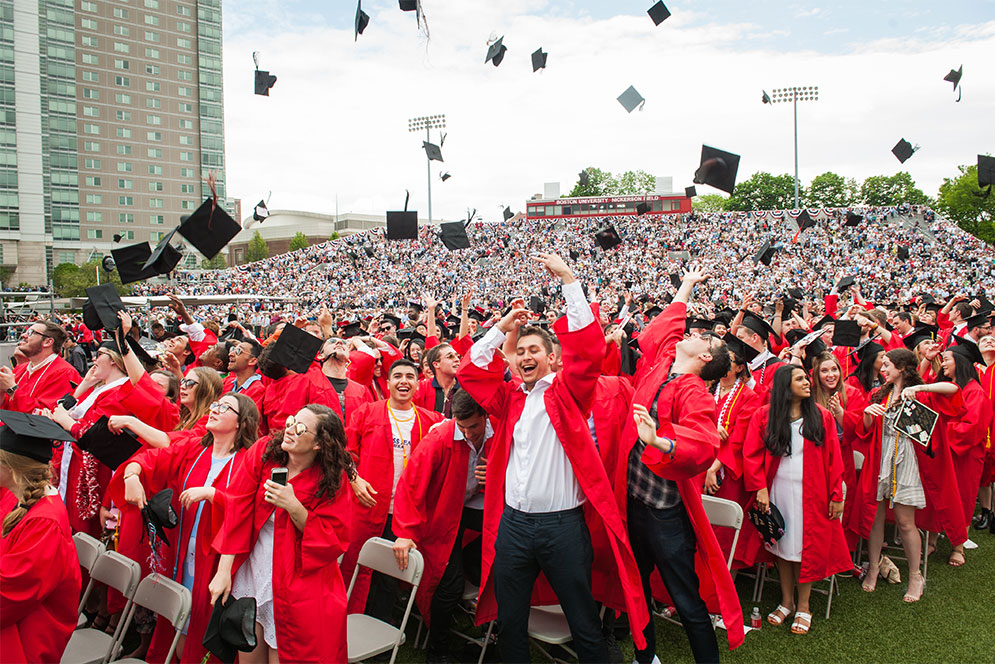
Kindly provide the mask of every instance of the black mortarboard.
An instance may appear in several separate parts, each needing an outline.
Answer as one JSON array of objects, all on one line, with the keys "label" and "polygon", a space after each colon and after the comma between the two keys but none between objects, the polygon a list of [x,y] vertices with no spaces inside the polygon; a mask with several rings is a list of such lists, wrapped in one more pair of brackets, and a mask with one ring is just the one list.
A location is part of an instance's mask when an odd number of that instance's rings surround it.
[{"label": "black mortarboard", "polygon": [[399,0],[399,8],[403,11],[417,11],[418,0]]},{"label": "black mortarboard", "polygon": [[429,160],[436,160],[442,162],[444,162],[441,151],[439,146],[423,140],[423,147]]},{"label": "black mortarboard", "polygon": [[79,438],[78,445],[81,449],[88,452],[104,465],[113,470],[117,468],[124,463],[136,452],[142,448],[142,444],[134,434],[125,429],[119,434],[112,433],[108,426],[108,417],[104,414]]},{"label": "black mortarboard", "polygon": [[290,324],[286,324],[283,328],[279,337],[276,341],[270,355],[270,360],[275,363],[297,373],[305,373],[309,369],[324,340]]},{"label": "black mortarboard", "polygon": [[733,335],[727,334],[724,339],[728,350],[741,358],[744,362],[749,363],[759,355],[759,352]]},{"label": "black mortarboard", "polygon": [[825,325],[830,324],[835,324],[837,320],[830,315],[826,315],[818,321],[813,325],[813,329],[819,329]]},{"label": "black mortarboard", "polygon": [[776,251],[770,244],[770,240],[766,240],[754,255],[753,260],[754,264],[761,262],[766,265],[769,266]]},{"label": "black mortarboard", "polygon": [[572,249],[569,250],[569,255],[571,259],[575,261],[579,258],[580,254],[576,250]]},{"label": "black mortarboard", "polygon": [[469,248],[470,244],[469,239],[463,222],[448,222],[440,224],[440,238],[445,247],[451,251]]},{"label": "black mortarboard", "polygon": [[387,240],[396,240],[417,239],[418,235],[418,223],[416,211],[388,211],[386,214]]},{"label": "black mortarboard", "polygon": [[651,207],[649,203],[643,202],[636,204],[636,210],[637,216],[643,215],[650,211]]},{"label": "black mortarboard", "polygon": [[176,266],[182,258],[182,252],[171,245],[171,240],[178,229],[174,228],[161,240],[148,258],[143,266],[143,271],[153,269],[156,275],[164,275],[174,270]]},{"label": "black mortarboard", "polygon": [[535,313],[541,316],[546,310],[546,302],[541,298],[537,296],[531,296],[529,300],[529,309]]},{"label": "black mortarboard", "polygon": [[440,174],[440,179],[444,182],[451,178],[451,174],[447,171]]},{"label": "black mortarboard", "polygon": [[790,297],[796,300],[800,300],[804,297],[803,292],[801,289],[794,287],[786,289],[786,292]]},{"label": "black mortarboard", "polygon": [[451,314],[446,317],[446,323],[451,326],[455,326],[458,327],[461,323],[461,317]]},{"label": "black mortarboard", "polygon": [[812,218],[807,211],[802,209],[796,219],[796,222],[798,226],[799,232],[801,232],[807,229],[815,226],[816,222]]},{"label": "black mortarboard", "polygon": [[51,419],[43,416],[0,409],[0,449],[15,454],[27,457],[42,463],[50,463],[53,451],[52,441],[75,441],[74,437]]},{"label": "black mortarboard", "polygon": [[680,289],[682,282],[682,276],[678,273],[672,273],[668,275],[670,280],[675,289]]},{"label": "black mortarboard", "polygon": [[978,181],[979,188],[995,184],[995,157],[979,154],[977,167]]},{"label": "black mortarboard", "polygon": [[895,146],[892,150],[892,152],[900,162],[904,164],[913,154],[916,150],[906,139],[902,138]]},{"label": "black mortarboard", "polygon": [[913,350],[921,343],[926,340],[935,340],[939,330],[938,326],[921,323],[905,337],[902,340],[906,348]]},{"label": "black mortarboard", "polygon": [[141,511],[145,529],[149,534],[150,544],[156,549],[155,538],[161,538],[170,547],[169,541],[165,534],[165,529],[175,528],[178,523],[178,517],[172,506],[173,489],[167,488],[158,492],[149,498]]},{"label": "black mortarboard", "polygon": [[662,313],[663,309],[656,305],[655,305],[645,310],[644,315],[648,318],[652,318]]},{"label": "black mortarboard", "polygon": [[408,327],[398,331],[397,336],[400,340],[408,339],[421,341],[423,344],[425,340],[425,335],[417,332],[415,327]]},{"label": "black mortarboard", "polygon": [[533,69],[533,72],[537,71],[542,68],[545,68],[548,55],[548,53],[544,52],[541,47],[534,52],[533,52],[531,57]]},{"label": "black mortarboard", "polygon": [[506,206],[503,211],[502,213],[504,221],[507,221],[511,219],[514,215],[509,207]]},{"label": "black mortarboard", "polygon": [[860,344],[854,349],[859,361],[863,362],[868,358],[876,358],[877,354],[885,351],[884,347],[878,343],[870,339]]},{"label": "black mortarboard", "polygon": [[485,322],[486,318],[486,313],[476,308],[473,309],[469,310],[468,314],[468,318],[475,320],[479,323]]},{"label": "black mortarboard", "polygon": [[669,17],[671,16],[671,13],[661,0],[655,3],[647,12],[653,21],[657,26]]},{"label": "black mortarboard", "polygon": [[859,324],[852,320],[836,320],[832,340],[833,346],[855,347],[860,343],[861,331]]},{"label": "black mortarboard", "polygon": [[696,187],[694,186],[690,186],[685,188],[685,196],[688,198],[693,198],[697,196]]},{"label": "black mortarboard", "polygon": [[[590,180],[588,171],[585,169],[579,173],[579,184],[583,186],[587,186]],[[980,155],[979,158],[980,160]]]},{"label": "black mortarboard", "polygon": [[850,212],[847,212],[845,226],[850,227],[856,226],[860,224],[864,216],[850,210]]},{"label": "black mortarboard", "polygon": [[421,304],[423,303],[416,301],[412,300],[407,303],[408,308],[413,310],[420,314],[425,311],[425,307]]},{"label": "black mortarboard", "polygon": [[144,268],[146,261],[151,257],[152,251],[147,241],[123,247],[112,248],[111,253],[123,285],[149,278],[156,274],[151,265],[148,269]]},{"label": "black mortarboard", "polygon": [[855,278],[851,275],[847,275],[840,279],[841,280],[837,283],[836,290],[838,291],[842,291],[854,285],[855,283]]},{"label": "black mortarboard", "polygon": [[[381,315],[381,320],[392,323],[396,329],[400,329],[401,319],[397,315],[390,313],[385,313]],[[415,308],[420,312],[422,309],[421,305],[414,304]]]},{"label": "black mortarboard", "polygon": [[956,70],[951,69],[948,74],[943,77],[943,80],[953,83],[953,88],[955,91],[962,77],[963,66],[962,66]]},{"label": "black mortarboard", "polygon": [[113,271],[116,267],[114,258],[111,256],[104,256],[101,261],[101,265],[103,270],[109,273]]},{"label": "black mortarboard", "polygon": [[749,313],[744,315],[743,319],[741,324],[762,337],[764,341],[768,341],[770,337],[777,335],[771,326],[766,321],[754,314]]},{"label": "black mortarboard", "polygon": [[186,238],[202,255],[211,260],[241,231],[241,227],[224,209],[221,205],[216,203],[213,198],[209,196],[200,206],[197,210],[181,223],[178,229],[179,234]]},{"label": "black mortarboard", "polygon": [[983,356],[977,344],[965,338],[954,335],[952,339],[956,344],[948,347],[947,350],[965,357],[973,363],[984,365],[984,361]]},{"label": "black mortarboard", "polygon": [[689,332],[691,329],[707,330],[711,330],[714,321],[708,319],[695,316],[686,318],[685,324],[685,330]]},{"label": "black mortarboard", "polygon": [[267,206],[265,200],[260,200],[258,204],[254,207],[252,217],[254,221],[261,222],[265,221],[270,214]]},{"label": "black mortarboard", "polygon": [[[106,283],[86,288],[89,304],[95,316],[88,321],[86,319],[86,312],[84,311],[85,325],[91,329],[104,329],[111,331],[117,329],[119,322],[117,311],[123,311],[125,307],[113,284]],[[96,327],[90,325],[95,322]]]},{"label": "black mortarboard", "polygon": [[362,336],[364,332],[359,321],[354,321],[340,328],[339,334],[342,338],[346,339],[357,336]]},{"label": "black mortarboard", "polygon": [[255,69],[254,84],[254,93],[257,95],[269,96],[269,91],[273,86],[278,78],[274,75],[272,75],[267,71]]},{"label": "black mortarboard", "polygon": [[964,319],[968,329],[972,329],[984,325],[992,316],[993,312],[990,310],[983,310],[974,315],[971,316]]},{"label": "black mortarboard", "polygon": [[503,36],[489,45],[485,59],[485,64],[488,62],[492,62],[495,67],[500,65],[507,50],[507,47],[503,45]]},{"label": "black mortarboard", "polygon": [[628,113],[630,113],[638,107],[641,108],[645,104],[645,100],[631,84],[617,99],[619,103],[623,106]]},{"label": "black mortarboard", "polygon": [[595,234],[595,238],[599,246],[604,250],[612,249],[622,243],[622,239],[614,228],[610,225],[598,230]]},{"label": "black mortarboard", "polygon": [[897,257],[902,260],[909,259],[909,248],[903,245],[899,245],[897,249]]},{"label": "black mortarboard", "polygon": [[256,601],[254,597],[235,598],[230,596],[227,603],[222,603],[222,598],[218,598],[214,605],[202,642],[203,647],[225,664],[233,664],[236,658],[236,651],[250,652],[256,648],[255,624],[256,620]]},{"label": "black mortarboard", "polygon": [[358,41],[358,35],[363,33],[363,32],[369,23],[370,19],[369,15],[361,9],[361,0],[358,1],[354,25],[354,41]]},{"label": "black mortarboard", "polygon": [[693,181],[696,184],[707,184],[731,195],[734,188],[741,156],[705,145],[703,145],[701,155],[699,168],[696,170]]}]

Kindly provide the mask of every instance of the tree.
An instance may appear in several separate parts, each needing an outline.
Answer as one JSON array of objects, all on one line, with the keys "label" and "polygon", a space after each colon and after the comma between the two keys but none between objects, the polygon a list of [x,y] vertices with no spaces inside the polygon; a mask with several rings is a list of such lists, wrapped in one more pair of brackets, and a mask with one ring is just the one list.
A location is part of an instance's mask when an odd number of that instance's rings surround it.
[{"label": "tree", "polygon": [[223,253],[219,253],[212,259],[204,259],[201,264],[202,269],[208,270],[211,269],[223,269],[227,267],[226,259]]},{"label": "tree", "polygon": [[[766,172],[757,172],[747,180],[736,184],[732,196],[725,200],[725,209],[736,211],[788,209],[794,208],[794,178],[788,174],[776,176]],[[804,191],[800,186],[799,191],[799,199],[804,200]]]},{"label": "tree", "polygon": [[257,229],[253,235],[248,245],[247,252],[247,262],[253,262],[263,260],[269,257],[269,252],[267,244]]},{"label": "tree", "polygon": [[990,194],[984,198],[977,184],[977,165],[963,166],[958,167],[960,175],[954,178],[945,178],[939,189],[938,198],[936,202],[937,209],[962,229],[990,244],[995,244],[995,196]]},{"label": "tree", "polygon": [[78,267],[72,264],[61,264],[53,270],[53,285],[59,297],[84,297],[86,288],[97,285],[97,271],[100,270],[100,283],[112,283],[120,296],[130,294],[131,287],[122,284],[117,270],[108,273],[103,270],[101,264],[101,259],[94,259]]},{"label": "tree", "polygon": [[843,177],[831,172],[827,172],[814,178],[806,190],[805,205],[809,207],[845,207],[850,205],[852,200],[848,195],[847,182]]},{"label": "tree", "polygon": [[570,197],[612,196],[619,195],[636,195],[651,192],[655,189],[656,183],[655,177],[641,170],[627,171],[616,176],[610,172],[588,166],[585,170],[589,182],[585,185],[578,180],[574,187],[568,195]]},{"label": "tree", "polygon": [[291,240],[289,246],[289,251],[293,251],[307,248],[310,244],[308,239],[303,232],[298,231]]},{"label": "tree", "polygon": [[718,194],[708,194],[694,197],[692,200],[692,208],[693,212],[710,213],[720,212],[724,210],[725,203],[727,199],[723,196]]},{"label": "tree", "polygon": [[656,181],[655,177],[641,170],[634,171],[626,171],[613,179],[612,195],[635,195],[648,193],[654,191],[656,186]]},{"label": "tree", "polygon": [[609,195],[613,182],[613,178],[611,173],[594,167],[588,167],[583,171],[587,174],[588,180],[587,184],[582,184],[579,179],[572,190],[568,195],[570,197],[580,197],[603,196]]},{"label": "tree", "polygon": [[925,204],[929,202],[928,198],[922,191],[917,188],[909,173],[905,172],[899,172],[892,176],[881,175],[868,177],[860,187],[860,197],[863,203],[870,206],[892,206],[904,203],[913,204]]},{"label": "tree", "polygon": [[329,239],[333,241],[340,239],[340,235],[337,231],[333,231]]}]

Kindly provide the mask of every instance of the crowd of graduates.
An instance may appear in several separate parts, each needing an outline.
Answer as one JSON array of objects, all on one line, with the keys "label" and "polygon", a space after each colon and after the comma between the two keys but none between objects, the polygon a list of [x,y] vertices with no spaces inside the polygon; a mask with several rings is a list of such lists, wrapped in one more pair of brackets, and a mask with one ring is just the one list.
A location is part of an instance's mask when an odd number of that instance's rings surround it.
[{"label": "crowd of graduates", "polygon": [[[440,253],[426,228],[418,242],[387,242],[376,233],[296,252],[169,290],[170,310],[127,310],[115,294],[91,293],[91,316],[38,317],[21,334],[13,368],[0,367],[1,661],[58,661],[76,626],[82,578],[71,536],[83,532],[189,589],[194,605],[174,658],[193,663],[210,655],[203,639],[213,610],[233,597],[254,599],[256,646],[240,662],[347,661],[347,614],[363,613],[388,622],[406,589],[391,577],[362,568],[347,596],[363,543],[376,536],[390,540],[400,570],[417,549],[426,567],[414,601],[429,632],[427,661],[452,661],[450,627],[462,607],[493,632],[501,662],[529,661],[529,606],[561,605],[580,662],[620,661],[614,620],[626,616],[638,663],[657,661],[653,608],[671,605],[679,615],[696,661],[719,661],[714,621],[720,615],[732,649],[744,643],[743,606],[733,578],[763,562],[777,568],[782,598],[765,620],[801,636],[812,630],[811,585],[834,575],[856,575],[866,593],[897,570],[883,551],[886,524],[893,521],[908,563],[905,602],[922,602],[926,589],[919,562],[948,540],[950,566],[969,566],[975,539],[993,534],[995,336],[992,331],[993,263],[982,247],[921,209],[866,210],[862,227],[845,227],[833,216],[754,262],[747,249],[770,239],[782,221],[730,212],[662,222],[638,217],[615,222],[624,244],[608,252],[581,244],[592,220],[473,225],[474,255]],[[185,294],[307,294],[286,311],[184,305]],[[175,632],[170,622],[138,610],[134,657],[164,662]],[[114,631],[126,598],[110,590],[89,594],[84,610],[88,626]],[[710,525],[702,496],[733,501],[749,516],[733,549],[733,532]],[[900,422],[900,412],[914,400],[938,417],[924,442]],[[148,505],[165,490],[179,523],[163,538],[149,524]],[[909,217],[933,234],[900,231]],[[465,586],[480,588],[476,602],[462,606]]]}]

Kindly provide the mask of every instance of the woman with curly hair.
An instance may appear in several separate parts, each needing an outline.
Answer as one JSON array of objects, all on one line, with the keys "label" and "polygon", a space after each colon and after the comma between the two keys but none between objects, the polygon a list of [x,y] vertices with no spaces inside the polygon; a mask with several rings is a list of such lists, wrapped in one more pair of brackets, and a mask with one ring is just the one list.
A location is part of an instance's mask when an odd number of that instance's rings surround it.
[{"label": "woman with curly hair", "polygon": [[[337,413],[327,407],[311,403],[286,420],[285,428],[270,438],[259,439],[248,451],[232,479],[223,501],[224,520],[213,546],[221,555],[216,574],[210,583],[211,602],[230,596],[256,598],[256,650],[239,655],[243,664],[266,663],[277,653],[280,661],[347,662],[346,625],[346,588],[336,559],[348,548],[351,517],[351,494],[348,483],[355,473],[346,445],[345,431]],[[274,469],[286,469],[286,485],[272,480]]]}]

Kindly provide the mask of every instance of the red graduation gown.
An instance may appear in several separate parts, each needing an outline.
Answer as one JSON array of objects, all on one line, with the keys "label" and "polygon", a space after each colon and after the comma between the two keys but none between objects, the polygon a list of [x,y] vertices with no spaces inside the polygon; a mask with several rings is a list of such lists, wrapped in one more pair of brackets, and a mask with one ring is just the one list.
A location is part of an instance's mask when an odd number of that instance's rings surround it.
[{"label": "red graduation gown", "polygon": [[416,598],[420,614],[430,628],[432,598],[445,570],[458,533],[464,503],[469,460],[469,448],[466,440],[455,440],[456,426],[455,420],[446,420],[423,438],[417,448],[413,450],[407,466],[402,474],[396,491],[392,527],[396,537],[412,539],[424,557],[425,567]]},{"label": "red graduation gown", "polygon": [[961,390],[965,408],[962,416],[950,420],[948,432],[951,454],[965,516],[965,523],[970,523],[972,518],[985,462],[987,437],[992,423],[992,407],[980,383],[972,380]]},{"label": "red graduation gown", "polygon": [[441,413],[441,404],[440,410],[436,410],[437,403],[442,404],[445,396],[444,391],[438,384],[433,377],[428,377],[420,380],[413,401],[415,405],[430,410]]},{"label": "red graduation gown", "polygon": [[375,375],[376,358],[363,351],[351,351],[350,356],[350,363],[348,369],[348,377],[366,387],[375,401],[385,397],[389,394],[386,382],[386,376],[391,365],[397,360],[402,358],[400,351],[394,347],[388,344],[389,350],[381,350],[382,368],[380,377]]},{"label": "red graduation gown", "polygon": [[852,553],[856,548],[859,536],[847,527],[849,516],[854,504],[853,493],[856,489],[860,477],[855,465],[854,451],[860,452],[866,459],[867,450],[863,442],[856,434],[857,423],[862,419],[864,409],[867,405],[866,397],[860,389],[844,383],[845,403],[840,404],[844,407],[843,425],[837,429],[842,432],[839,438],[844,471],[843,479],[846,487],[846,493],[842,518],[849,548]]},{"label": "red graduation gown", "polygon": [[[933,532],[944,531],[954,547],[967,540],[967,531],[950,450],[947,431],[951,420],[961,417],[964,411],[962,394],[959,390],[950,396],[921,392],[916,395],[917,399],[940,415],[935,427],[930,445],[934,455],[931,459],[921,446],[914,444],[919,471],[926,499],[926,507],[916,511],[916,523],[919,528]],[[865,428],[861,417],[855,432],[867,449],[864,468],[858,481],[857,490],[852,493],[853,507],[846,527],[865,538],[869,535],[877,509],[877,490],[882,448],[882,418],[874,418],[870,429]]]},{"label": "red graduation gown", "polygon": [[774,374],[780,367],[786,364],[779,360],[776,358],[769,358],[766,365],[751,373],[754,383],[751,389],[759,396],[763,405],[765,405],[769,402],[770,394],[769,394],[773,381]]},{"label": "red graduation gown", "polygon": [[263,462],[262,457],[269,439],[263,437],[244,454],[221,503],[215,502],[215,508],[221,508],[223,523],[213,545],[216,553],[236,555],[236,564],[243,562],[254,546],[263,524],[275,510],[275,528],[273,540],[273,597],[279,659],[284,662],[347,662],[346,621],[346,588],[337,560],[349,544],[349,526],[351,519],[351,490],[344,472],[338,493],[332,498],[317,493],[322,474],[321,466],[313,466],[289,479],[297,498],[309,512],[303,533],[296,528],[286,511],[264,501],[264,484],[277,464],[274,460]]},{"label": "red graduation gown", "polygon": [[17,525],[0,541],[0,661],[7,663],[58,662],[76,626],[78,605],[81,589],[81,573],[65,507],[58,495],[44,497],[32,506]]},{"label": "red graduation gown", "polygon": [[[642,593],[640,578],[621,514],[613,499],[612,490],[601,459],[591,439],[586,416],[591,410],[604,352],[604,337],[596,320],[581,330],[569,331],[565,317],[554,323],[554,329],[562,345],[562,369],[544,395],[546,412],[587,500],[583,510],[591,533],[604,528],[612,554],[612,558],[596,560],[595,565],[605,567],[601,572],[617,578],[637,647],[645,647],[642,631],[649,619]],[[495,542],[504,506],[504,485],[507,466],[513,441],[513,430],[524,409],[526,394],[518,388],[518,383],[504,381],[504,362],[496,353],[494,360],[486,370],[473,365],[469,355],[464,358],[458,373],[459,384],[490,414],[498,420],[488,462],[488,479],[485,498],[481,588],[476,617],[477,625],[495,619],[497,612],[491,573],[495,555]]]},{"label": "red graduation gown", "polygon": [[[707,392],[700,378],[692,374],[685,374],[675,379],[660,392],[657,411],[661,414],[659,434],[677,440],[676,452],[672,460],[654,447],[647,447],[642,456],[643,462],[658,475],[676,482],[696,538],[695,566],[699,581],[699,593],[712,613],[721,613],[731,650],[744,642],[742,608],[723,553],[702,505],[700,485],[696,478],[712,464],[719,446],[714,399]],[[648,325],[638,337],[643,354],[636,379],[633,403],[649,407],[660,386],[667,378],[674,359],[676,344],[685,336],[686,304],[677,302],[670,305]],[[622,514],[626,514],[628,476],[628,457],[638,437],[633,417],[627,417],[614,477],[615,496]],[[672,423],[678,423],[682,428],[675,431]]]},{"label": "red graduation gown", "polygon": [[[830,501],[843,502],[843,466],[834,418],[828,411],[818,406],[825,432],[824,444],[818,446],[812,441],[805,438],[803,450],[803,543],[799,583],[810,583],[853,568],[841,521],[828,518]],[[771,455],[764,445],[764,436],[768,426],[769,406],[763,406],[753,415],[743,447],[745,489],[751,493],[771,487],[782,457]],[[743,529],[747,539],[747,558],[754,561],[771,557],[763,548],[763,542],[756,528],[751,526]]]},{"label": "red graduation gown", "polygon": [[[376,492],[376,505],[370,508],[361,505],[350,487],[348,494],[352,503],[352,540],[342,564],[344,577],[351,579],[360,550],[367,539],[382,536],[387,519],[392,495],[394,474],[393,437],[386,399],[363,406],[352,415],[347,429],[348,449],[356,463],[358,475],[371,484]],[[416,421],[412,430],[411,457],[431,427],[442,419],[441,415],[413,405],[416,413]],[[350,613],[364,613],[371,577],[370,569],[362,568],[350,597],[349,608]]]},{"label": "red graduation gown", "polygon": [[0,391],[0,409],[32,414],[43,408],[53,409],[58,399],[72,393],[81,380],[79,373],[65,360],[57,356],[49,365],[29,375],[27,371],[28,363],[19,364],[13,368],[17,388],[12,396]]},{"label": "red graduation gown", "polygon": [[[993,442],[995,438],[995,415],[993,415],[985,439],[985,447],[986,453],[984,467],[981,479],[980,486],[986,486],[995,481],[995,446]],[[989,412],[995,413],[995,362],[981,375],[981,383],[989,405]]]},{"label": "red graduation gown", "polygon": [[[238,393],[240,393],[250,398],[257,404],[261,402],[266,390],[266,387],[271,381],[261,374],[256,374],[260,377]],[[223,381],[223,387],[222,394],[231,394],[235,386],[236,375],[230,373]]]},{"label": "red graduation gown", "polygon": [[311,404],[320,404],[331,408],[337,415],[341,413],[338,395],[330,385],[327,379],[317,366],[313,365],[304,374],[290,373],[282,378],[270,382],[266,388],[260,406],[259,436],[263,437],[284,427],[288,417],[295,415],[305,406]]}]

